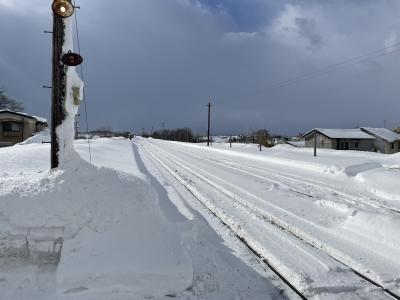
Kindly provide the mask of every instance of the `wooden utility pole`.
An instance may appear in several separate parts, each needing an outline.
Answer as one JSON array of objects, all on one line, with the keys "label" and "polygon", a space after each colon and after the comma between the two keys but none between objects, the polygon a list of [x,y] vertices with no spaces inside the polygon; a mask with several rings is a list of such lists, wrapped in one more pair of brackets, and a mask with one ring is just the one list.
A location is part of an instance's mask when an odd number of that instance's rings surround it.
[{"label": "wooden utility pole", "polygon": [[65,117],[64,105],[66,93],[66,74],[64,66],[61,62],[62,51],[62,47],[64,43],[65,29],[63,18],[55,13],[53,13],[53,38],[52,45],[53,43],[52,58],[52,85],[51,130],[51,168],[53,169],[59,167],[59,141],[57,135],[56,128],[61,125]]},{"label": "wooden utility pole", "polygon": [[[67,112],[72,118],[76,113],[79,103],[82,98],[80,94],[81,87],[79,85],[70,87],[71,94],[67,93],[67,71],[69,67],[75,67],[81,64],[83,60],[79,54],[71,52],[74,49],[63,49],[63,47],[69,45],[72,47],[72,35],[66,36],[66,32],[72,32],[72,23],[63,20],[72,16],[75,8],[70,0],[53,0],[52,7],[53,15],[52,48],[52,98],[51,129],[51,169],[58,168],[60,161],[60,150],[70,151],[73,141],[73,135],[56,130],[64,123],[67,113],[65,104],[67,100],[73,101],[74,109]],[[67,129],[73,131],[73,126]]]},{"label": "wooden utility pole", "polygon": [[318,156],[317,155],[317,132],[315,132],[314,137],[314,157]]},{"label": "wooden utility pole", "polygon": [[77,114],[75,117],[75,121],[74,126],[75,134],[74,139],[76,140],[78,139],[79,131],[79,120],[80,114]]},{"label": "wooden utility pole", "polygon": [[208,105],[208,126],[207,141],[207,146],[210,146],[210,133],[211,117],[211,102],[209,102]]}]

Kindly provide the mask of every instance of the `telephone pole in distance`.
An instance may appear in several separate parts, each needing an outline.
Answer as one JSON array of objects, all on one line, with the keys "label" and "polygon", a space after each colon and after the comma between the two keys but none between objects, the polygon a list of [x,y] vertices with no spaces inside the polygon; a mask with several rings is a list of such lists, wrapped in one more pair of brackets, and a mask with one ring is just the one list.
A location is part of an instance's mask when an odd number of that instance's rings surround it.
[{"label": "telephone pole in distance", "polygon": [[209,102],[208,105],[208,124],[207,141],[207,146],[210,146],[210,135],[211,119],[211,102]]}]

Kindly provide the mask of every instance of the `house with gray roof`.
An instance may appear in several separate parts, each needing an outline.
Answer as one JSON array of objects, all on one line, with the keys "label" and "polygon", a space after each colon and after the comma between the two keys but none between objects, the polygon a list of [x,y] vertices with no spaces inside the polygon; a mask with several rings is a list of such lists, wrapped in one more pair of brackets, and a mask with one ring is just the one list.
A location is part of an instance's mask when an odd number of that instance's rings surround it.
[{"label": "house with gray roof", "polygon": [[15,112],[7,109],[5,110],[0,110],[0,147],[12,146],[14,144],[22,142],[36,133],[42,130],[48,126],[46,119],[30,115],[20,112]]},{"label": "house with gray roof", "polygon": [[361,127],[360,130],[374,137],[375,137],[374,144],[375,151],[388,154],[396,153],[400,151],[400,135],[395,132],[390,130],[386,128],[377,128],[365,127]]},{"label": "house with gray roof", "polygon": [[305,148],[313,148],[316,142],[317,148],[341,150],[354,150],[379,152],[389,154],[400,152],[400,135],[386,128],[382,128],[360,127],[362,128],[350,129],[334,129],[314,128],[302,136],[305,141]]},{"label": "house with gray roof", "polygon": [[374,151],[374,143],[375,137],[369,134],[358,129],[332,129],[314,128],[302,136],[305,141],[305,148],[313,148],[316,140],[317,148],[329,149],[342,150],[351,150],[370,151]]}]

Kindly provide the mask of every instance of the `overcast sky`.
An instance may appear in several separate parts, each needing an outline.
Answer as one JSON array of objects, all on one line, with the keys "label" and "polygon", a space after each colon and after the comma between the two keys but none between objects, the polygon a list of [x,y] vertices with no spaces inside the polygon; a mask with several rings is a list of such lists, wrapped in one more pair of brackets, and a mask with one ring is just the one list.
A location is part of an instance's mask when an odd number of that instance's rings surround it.
[{"label": "overcast sky", "polygon": [[[296,134],[314,127],[343,128],[361,126],[382,127],[385,119],[390,127],[400,126],[400,51],[379,53],[385,55],[311,79],[297,81],[293,84],[276,87],[279,83],[306,73],[400,42],[400,1],[395,0],[177,0],[77,0],[79,27],[84,64],[86,91],[90,128],[109,126],[116,130],[138,130],[143,127],[148,131],[162,127],[162,121],[167,128],[188,126],[200,133],[206,132],[207,118],[206,105],[210,98],[213,105],[213,134],[224,134],[246,132],[258,128],[267,128],[273,133]],[[51,0],[0,0],[0,87],[6,88],[8,95],[24,103],[28,113],[50,117],[50,90],[42,89],[43,84],[51,85],[51,36],[42,30],[51,30]]]}]

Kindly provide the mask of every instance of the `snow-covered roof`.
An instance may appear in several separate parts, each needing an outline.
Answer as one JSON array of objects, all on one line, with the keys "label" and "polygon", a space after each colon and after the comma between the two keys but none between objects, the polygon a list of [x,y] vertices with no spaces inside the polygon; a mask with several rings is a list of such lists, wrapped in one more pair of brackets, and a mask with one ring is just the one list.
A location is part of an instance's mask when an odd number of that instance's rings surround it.
[{"label": "snow-covered roof", "polygon": [[303,137],[308,135],[314,131],[317,131],[326,136],[333,139],[375,139],[375,137],[365,132],[364,132],[360,129],[330,129],[318,128],[314,128],[314,129],[305,134]]},{"label": "snow-covered roof", "polygon": [[1,111],[0,109],[0,113],[9,113],[26,117],[33,119],[37,119],[35,120],[42,123],[47,123],[47,119],[45,118],[34,116],[32,116],[26,113],[22,112],[18,112],[7,109],[2,109]]},{"label": "snow-covered roof", "polygon": [[33,116],[37,121],[43,123],[47,123],[47,119],[45,118],[34,116]]},{"label": "snow-covered roof", "polygon": [[400,135],[388,129],[384,128],[375,128],[367,127],[363,127],[360,129],[364,131],[367,133],[382,139],[390,143],[395,141],[400,140]]},{"label": "snow-covered roof", "polygon": [[20,115],[28,117],[33,118],[33,116],[31,116],[26,113],[22,112],[18,112],[7,109],[2,109],[1,111],[0,109],[0,113],[8,113]]}]

